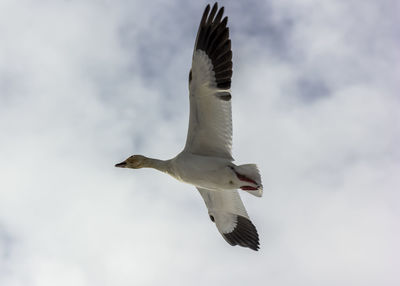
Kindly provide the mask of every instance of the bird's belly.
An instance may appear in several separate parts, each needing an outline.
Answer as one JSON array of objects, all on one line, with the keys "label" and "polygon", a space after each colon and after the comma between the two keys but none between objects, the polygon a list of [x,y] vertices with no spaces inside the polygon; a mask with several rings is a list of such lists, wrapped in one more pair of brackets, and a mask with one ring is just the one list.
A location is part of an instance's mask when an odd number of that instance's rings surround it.
[{"label": "bird's belly", "polygon": [[229,170],[224,168],[225,169],[214,170],[208,171],[210,170],[205,170],[202,172],[198,172],[195,174],[190,174],[186,175],[181,178],[184,182],[194,185],[198,187],[209,189],[235,189],[239,187],[235,185],[236,179],[234,176]]},{"label": "bird's belly", "polygon": [[236,189],[240,187],[240,183],[232,170],[228,165],[229,162],[221,162],[213,160],[209,160],[208,158],[195,158],[198,160],[191,159],[189,164],[186,160],[185,163],[178,164],[179,172],[178,170],[179,175],[178,179],[184,182],[194,185],[194,186],[209,189]]}]

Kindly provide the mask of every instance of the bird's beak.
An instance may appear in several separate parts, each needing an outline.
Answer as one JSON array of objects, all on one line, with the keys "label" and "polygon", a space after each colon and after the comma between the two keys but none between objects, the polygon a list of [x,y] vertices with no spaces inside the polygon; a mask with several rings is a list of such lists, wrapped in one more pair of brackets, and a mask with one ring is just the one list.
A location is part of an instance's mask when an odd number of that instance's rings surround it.
[{"label": "bird's beak", "polygon": [[123,162],[116,164],[115,167],[125,168],[127,164],[126,161],[123,161]]}]

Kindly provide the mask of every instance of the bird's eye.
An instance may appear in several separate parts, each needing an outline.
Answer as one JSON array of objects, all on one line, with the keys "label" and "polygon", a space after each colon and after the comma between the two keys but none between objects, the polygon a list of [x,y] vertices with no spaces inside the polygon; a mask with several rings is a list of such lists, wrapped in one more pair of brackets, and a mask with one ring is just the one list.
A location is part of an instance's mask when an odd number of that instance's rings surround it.
[{"label": "bird's eye", "polygon": [[212,222],[214,222],[215,221],[214,216],[210,215],[209,216]]}]

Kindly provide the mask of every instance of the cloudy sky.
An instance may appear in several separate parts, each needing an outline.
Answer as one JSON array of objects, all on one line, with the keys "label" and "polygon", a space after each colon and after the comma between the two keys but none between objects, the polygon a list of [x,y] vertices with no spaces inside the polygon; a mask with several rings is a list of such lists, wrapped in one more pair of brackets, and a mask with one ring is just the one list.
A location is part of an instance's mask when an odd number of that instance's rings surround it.
[{"label": "cloudy sky", "polygon": [[197,26],[207,2],[178,0],[134,1],[100,1],[0,0],[0,286],[89,285],[400,285],[400,111],[400,39],[399,2],[395,0],[337,1],[300,0],[222,1],[228,15],[234,56],[233,95],[233,153],[238,164],[257,162],[262,173],[265,190],[261,199],[243,193],[247,209],[260,234],[261,248],[259,252],[227,245],[209,219],[203,201],[195,189],[153,170],[114,169],[114,164],[135,153],[163,159],[174,157],[184,147],[188,117],[187,79]]}]

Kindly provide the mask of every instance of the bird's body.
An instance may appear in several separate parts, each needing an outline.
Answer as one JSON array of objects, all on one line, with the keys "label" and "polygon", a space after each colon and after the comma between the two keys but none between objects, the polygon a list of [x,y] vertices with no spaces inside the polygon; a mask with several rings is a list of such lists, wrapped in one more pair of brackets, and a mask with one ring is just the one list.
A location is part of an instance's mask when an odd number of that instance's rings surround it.
[{"label": "bird's body", "polygon": [[132,156],[123,162],[116,165],[117,167],[138,168],[153,168],[166,173],[181,181],[195,186],[199,191],[206,204],[210,218],[215,224],[226,241],[232,245],[238,245],[256,250],[259,248],[259,237],[255,227],[250,220],[244,206],[236,189],[241,189],[261,198],[263,188],[259,172],[256,164],[235,165],[231,154],[232,136],[231,93],[230,89],[232,72],[232,53],[226,16],[222,19],[224,8],[219,9],[216,2],[211,10],[208,4],[203,14],[196,39],[189,79],[190,118],[187,138],[184,150],[172,159],[163,161],[149,158],[139,155]]},{"label": "bird's body", "polygon": [[237,174],[235,171],[238,167],[229,160],[225,158],[205,156],[185,152],[181,152],[180,154],[171,160],[171,165],[173,171],[171,175],[179,180],[193,185],[197,187],[203,188],[216,191],[223,190],[235,190],[247,185],[251,185],[257,188],[257,184],[247,182],[240,180]]},{"label": "bird's body", "polygon": [[193,185],[197,187],[200,187],[212,190],[238,189],[228,182],[235,180],[234,174],[229,167],[232,163],[228,160],[224,158],[205,156],[184,152],[182,152],[172,160],[174,173],[173,176],[182,181]]}]

